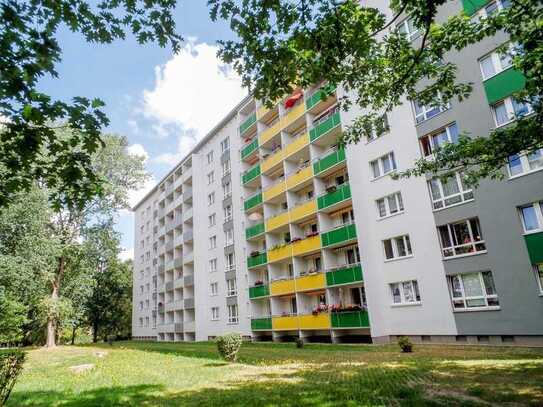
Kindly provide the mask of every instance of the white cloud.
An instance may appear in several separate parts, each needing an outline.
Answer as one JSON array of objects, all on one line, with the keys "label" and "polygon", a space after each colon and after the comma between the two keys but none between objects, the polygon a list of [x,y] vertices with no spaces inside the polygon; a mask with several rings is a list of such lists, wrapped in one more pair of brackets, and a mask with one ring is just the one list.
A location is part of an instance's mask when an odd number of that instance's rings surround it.
[{"label": "white cloud", "polygon": [[128,145],[127,150],[128,154],[133,155],[139,156],[144,158],[144,162],[148,161],[149,155],[142,144],[133,144],[129,146]]},{"label": "white cloud", "polygon": [[118,257],[121,261],[132,260],[133,260],[134,256],[134,248],[125,248],[119,253]]},{"label": "white cloud", "polygon": [[129,191],[128,196],[130,208],[132,208],[138,204],[152,188],[156,185],[157,181],[154,176],[151,176],[144,184],[141,189]]},{"label": "white cloud", "polygon": [[169,166],[173,166],[179,162],[196,144],[198,140],[195,134],[191,134],[191,132],[183,132],[178,138],[176,152],[172,153],[168,152],[160,154],[152,159],[153,162],[160,164],[164,164]]}]

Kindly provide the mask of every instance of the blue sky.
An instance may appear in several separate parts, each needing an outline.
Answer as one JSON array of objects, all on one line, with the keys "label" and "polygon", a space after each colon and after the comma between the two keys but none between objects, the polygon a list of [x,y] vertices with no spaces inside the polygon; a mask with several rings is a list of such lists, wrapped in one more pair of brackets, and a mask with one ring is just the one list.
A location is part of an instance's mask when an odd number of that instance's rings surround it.
[{"label": "blue sky", "polygon": [[[216,40],[232,38],[232,34],[225,22],[211,22],[205,0],[187,0],[179,2],[174,14],[178,32],[186,39],[183,50],[174,56],[170,48],[161,48],[155,44],[139,45],[132,37],[109,45],[88,44],[78,35],[65,30],[59,35],[59,43],[63,50],[63,60],[57,67],[60,79],[46,78],[41,82],[41,88],[55,98],[66,100],[74,96],[99,97],[106,103],[105,111],[111,121],[106,131],[125,135],[129,140],[131,153],[145,155],[147,168],[152,177],[145,187],[131,195],[131,203],[135,204],[155,182],[159,180],[209,130],[247,93],[241,88],[239,78],[216,58]],[[119,214],[118,229],[122,234],[122,245],[125,250],[124,256],[130,256],[133,246],[133,215],[127,212]]]}]

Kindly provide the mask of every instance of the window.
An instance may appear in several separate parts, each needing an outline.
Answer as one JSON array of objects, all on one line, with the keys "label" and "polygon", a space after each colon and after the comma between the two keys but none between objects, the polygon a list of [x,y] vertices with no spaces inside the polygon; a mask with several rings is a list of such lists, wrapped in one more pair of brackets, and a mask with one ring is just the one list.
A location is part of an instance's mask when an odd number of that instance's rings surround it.
[{"label": "window", "polygon": [[[339,225],[347,225],[352,223],[353,221],[354,223],[354,212],[352,209],[341,213],[341,217]],[[315,224],[315,228],[314,232],[316,232],[318,228],[317,224]]]},{"label": "window", "polygon": [[211,249],[215,249],[216,247],[216,236],[212,236],[209,238],[210,248]]},{"label": "window", "polygon": [[495,0],[490,2],[484,7],[483,7],[474,15],[474,19],[483,18],[490,16],[506,8],[510,7],[510,0]]},{"label": "window", "polygon": [[379,199],[376,202],[379,218],[384,218],[395,214],[402,213],[404,209],[402,196],[400,192],[398,192]]},{"label": "window", "polygon": [[467,220],[463,220],[459,222],[444,225],[438,227],[443,256],[447,258],[452,257],[477,254],[486,251],[486,246],[482,236],[478,218],[472,218]]},{"label": "window", "polygon": [[219,307],[212,307],[211,310],[211,320],[213,321],[215,321],[219,320]]},{"label": "window", "polygon": [[207,179],[208,185],[212,184],[214,181],[214,171],[211,171],[211,172],[207,174]]},{"label": "window", "polygon": [[543,263],[542,263],[534,266],[535,271],[537,280],[538,282],[540,293],[543,294]]},{"label": "window", "polygon": [[492,275],[490,271],[461,274],[448,277],[449,288],[454,310],[459,310],[493,308],[499,307],[499,302]]},{"label": "window", "polygon": [[510,45],[508,51],[501,53],[494,51],[490,54],[485,56],[479,60],[479,64],[481,69],[483,80],[486,80],[507,69],[511,67],[512,61],[511,55],[512,49]]},{"label": "window", "polygon": [[215,296],[218,295],[218,282],[214,282],[210,284],[210,294],[211,296]]},{"label": "window", "polygon": [[208,152],[206,156],[207,158],[207,163],[210,164],[213,162],[213,151],[209,151],[211,152]]},{"label": "window", "polygon": [[234,253],[230,253],[225,255],[225,263],[226,271],[230,271],[235,270],[235,257]]},{"label": "window", "polygon": [[228,222],[228,221],[232,220],[232,207],[231,205],[227,205],[224,209],[224,222]]},{"label": "window", "polygon": [[208,205],[210,205],[214,204],[215,200],[215,193],[213,192],[209,194],[208,195]]},{"label": "window", "polygon": [[226,280],[227,286],[227,296],[233,296],[237,295],[237,288],[236,279],[234,278],[235,279],[230,279]]},{"label": "window", "polygon": [[217,259],[215,258],[210,260],[209,261],[209,270],[210,272],[214,272],[217,271]]},{"label": "window", "polygon": [[222,189],[223,187],[223,192],[224,198],[226,198],[230,196],[232,192],[231,182],[226,182],[228,183],[223,184]]},{"label": "window", "polygon": [[398,24],[397,28],[399,33],[405,35],[408,40],[411,41],[415,40],[416,38],[420,37],[421,33],[418,28],[418,27],[415,26],[413,19],[409,17]]},{"label": "window", "polygon": [[237,304],[233,304],[235,305],[228,305],[228,323],[233,324],[237,324],[238,322],[238,308]]},{"label": "window", "polygon": [[543,201],[539,201],[531,204],[520,207],[519,210],[523,227],[525,233],[530,233],[543,231]]},{"label": "window", "polygon": [[433,209],[436,210],[451,206],[457,205],[474,199],[472,188],[465,186],[462,173],[458,172],[446,177],[438,178],[434,178],[428,181],[430,194],[432,201]]},{"label": "window", "polygon": [[225,176],[230,173],[231,169],[231,164],[230,160],[224,160],[221,165],[222,171],[222,175]]},{"label": "window", "polygon": [[139,323],[140,327],[143,327],[143,319],[141,316],[139,319]]},{"label": "window", "polygon": [[394,154],[395,153],[391,152],[375,160],[370,162],[370,166],[372,171],[373,179],[376,179],[387,174],[397,169]]},{"label": "window", "polygon": [[214,213],[208,216],[209,226],[210,227],[214,226],[216,223],[216,214]]},{"label": "window", "polygon": [[419,141],[421,146],[422,154],[425,158],[433,155],[437,150],[447,143],[456,143],[459,137],[458,130],[456,123],[453,123],[431,134],[421,137]]},{"label": "window", "polygon": [[503,126],[516,120],[532,113],[533,111],[531,104],[515,100],[513,97],[508,97],[503,100],[497,103],[492,106],[492,110],[496,126],[497,127]]},{"label": "window", "polygon": [[375,140],[380,137],[386,134],[390,129],[389,121],[387,113],[384,113],[375,124],[375,127],[367,137],[367,141],[369,142]]},{"label": "window", "polygon": [[533,153],[526,154],[517,154],[509,157],[508,168],[509,174],[511,178],[516,176],[533,172],[539,170],[543,169],[543,148],[531,152]]},{"label": "window", "polygon": [[421,105],[416,99],[413,103],[413,107],[415,115],[415,119],[416,125],[431,118],[448,109],[450,105],[440,105],[436,106],[426,105]]},{"label": "window", "polygon": [[221,152],[223,153],[229,150],[230,148],[229,137],[227,137],[223,140],[222,140],[220,144],[221,148]]},{"label": "window", "polygon": [[388,239],[383,241],[383,244],[385,255],[386,260],[398,259],[407,257],[412,256],[412,250],[409,235],[404,235]]},{"label": "window", "polygon": [[393,305],[402,305],[417,304],[421,302],[421,298],[420,294],[417,280],[411,280],[409,281],[399,282],[390,284],[390,288],[392,297],[392,301]]},{"label": "window", "polygon": [[225,246],[228,246],[233,244],[234,242],[234,236],[233,229],[229,229],[224,232],[225,236]]}]

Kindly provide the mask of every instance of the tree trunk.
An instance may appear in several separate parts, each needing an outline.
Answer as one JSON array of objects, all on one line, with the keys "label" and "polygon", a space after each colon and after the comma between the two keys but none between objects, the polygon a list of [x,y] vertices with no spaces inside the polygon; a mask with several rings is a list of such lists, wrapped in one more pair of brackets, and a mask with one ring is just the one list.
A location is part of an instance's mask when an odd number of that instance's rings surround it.
[{"label": "tree trunk", "polygon": [[94,321],[93,324],[93,343],[96,343],[98,339],[98,331],[99,327],[97,321]]},{"label": "tree trunk", "polygon": [[71,344],[72,345],[76,344],[75,343],[76,331],[77,327],[74,325],[72,329]]},{"label": "tree trunk", "polygon": [[[58,325],[57,315],[54,313],[50,313],[47,320],[46,337],[46,348],[52,348],[56,347],[56,336]],[[51,303],[54,304],[58,301],[60,285],[64,271],[65,263],[64,255],[59,258],[58,268],[56,276],[52,283],[51,299]]]}]

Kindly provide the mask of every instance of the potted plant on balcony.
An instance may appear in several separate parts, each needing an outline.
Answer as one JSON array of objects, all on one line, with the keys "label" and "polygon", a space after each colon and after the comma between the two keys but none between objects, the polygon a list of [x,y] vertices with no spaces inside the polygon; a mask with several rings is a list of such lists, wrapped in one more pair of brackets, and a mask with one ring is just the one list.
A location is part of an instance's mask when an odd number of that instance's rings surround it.
[{"label": "potted plant on balcony", "polygon": [[319,233],[317,230],[316,232],[312,232],[306,235],[306,239],[307,238],[313,237],[319,235]]},{"label": "potted plant on balcony", "polygon": [[254,284],[254,286],[261,286],[265,283],[261,280],[256,280]]},{"label": "potted plant on balcony", "polygon": [[328,310],[328,306],[325,304],[319,304],[313,309],[312,314],[315,316],[322,312],[326,312]]},{"label": "potted plant on balcony", "polygon": [[251,257],[255,257],[259,255],[260,254],[259,251],[252,251],[250,254]]},{"label": "potted plant on balcony", "polygon": [[292,239],[291,242],[292,243],[296,243],[294,242],[300,241],[303,239],[299,237],[296,237]]},{"label": "potted plant on balcony", "polygon": [[326,192],[329,193],[335,192],[337,188],[336,185],[331,185],[326,187]]}]

